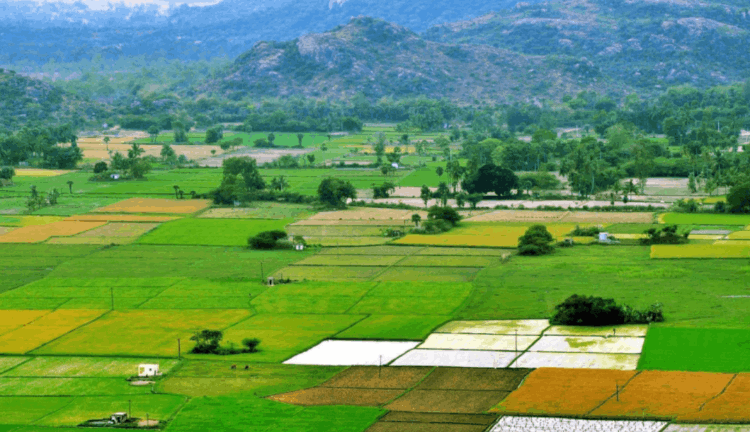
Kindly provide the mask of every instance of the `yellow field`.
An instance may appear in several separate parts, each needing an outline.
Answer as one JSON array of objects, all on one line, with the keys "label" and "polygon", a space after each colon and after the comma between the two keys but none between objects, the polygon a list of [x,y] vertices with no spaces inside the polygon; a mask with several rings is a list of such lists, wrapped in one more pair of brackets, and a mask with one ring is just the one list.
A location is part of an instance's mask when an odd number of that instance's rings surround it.
[{"label": "yellow field", "polygon": [[[481,223],[466,223],[444,234],[434,235],[408,235],[394,242],[398,244],[454,246],[478,246],[515,248],[518,244],[518,240],[532,224],[503,224]],[[576,224],[555,223],[545,225],[554,237],[560,239],[575,228]]]},{"label": "yellow field", "polygon": [[45,169],[23,168],[15,169],[16,176],[21,177],[50,177],[57,176],[69,173],[75,171],[69,170],[49,170]]},{"label": "yellow field", "polygon": [[79,215],[68,217],[65,221],[90,221],[113,222],[165,222],[178,219],[180,217],[166,216],[154,216],[146,215],[148,216],[126,214],[124,215],[100,214],[102,215]]},{"label": "yellow field", "polygon": [[0,353],[22,354],[28,352],[73,330],[101,316],[106,311],[96,310],[56,310],[24,326],[0,336]]},{"label": "yellow field", "polygon": [[[346,147],[355,148],[361,148],[360,153],[365,154],[375,154],[373,147],[365,144],[366,145],[350,145]],[[408,153],[412,154],[416,153],[416,148],[410,145],[408,146],[399,146],[402,153]],[[396,146],[386,146],[385,153],[394,153]]]},{"label": "yellow field", "polygon": [[574,243],[579,244],[590,244],[594,243],[598,241],[596,238],[592,237],[572,237]]},{"label": "yellow field", "polygon": [[2,235],[12,231],[16,228],[12,227],[0,227],[0,235]]},{"label": "yellow field", "polygon": [[724,235],[720,235],[698,234],[694,234],[696,235],[691,235],[690,234],[689,239],[696,240],[720,240],[725,238],[725,236]]},{"label": "yellow field", "polygon": [[49,240],[47,244],[81,244],[104,245],[113,243],[120,244],[130,244],[146,233],[161,225],[157,223],[107,223],[106,225],[93,229],[71,237],[56,237]]},{"label": "yellow field", "polygon": [[0,336],[27,324],[50,312],[47,310],[2,310],[0,313]]},{"label": "yellow field", "polygon": [[[111,159],[107,149],[111,151],[118,152],[126,156],[127,152],[132,146],[124,143],[134,140],[132,138],[112,138],[107,148],[101,139],[85,139],[79,140],[78,145],[83,152],[84,158],[106,160]],[[189,159],[201,159],[213,156],[211,150],[215,150],[215,155],[219,155],[225,153],[219,146],[205,145],[171,145],[177,156],[184,155]],[[160,157],[162,146],[158,145],[141,144],[140,147],[145,150],[144,156],[149,156]]]},{"label": "yellow field", "polygon": [[0,236],[0,243],[35,243],[45,241],[54,236],[71,236],[105,225],[105,222],[60,221],[51,223],[44,225],[28,226],[22,227]]},{"label": "yellow field", "polygon": [[616,239],[627,240],[636,240],[648,238],[648,234],[611,234],[612,237],[613,235]]},{"label": "yellow field", "polygon": [[654,214],[646,212],[593,212],[583,211],[581,212],[568,212],[559,222],[572,223],[610,224],[623,223],[654,223]]},{"label": "yellow field", "polygon": [[410,221],[413,214],[419,214],[424,221],[427,217],[427,213],[423,211],[402,210],[394,209],[365,208],[367,209],[353,209],[338,211],[326,212],[322,212],[315,215],[305,221],[356,221],[367,220]]},{"label": "yellow field", "polygon": [[713,243],[713,245],[728,246],[743,246],[750,245],[750,240],[718,240]]},{"label": "yellow field", "polygon": [[750,231],[739,231],[731,233],[725,238],[732,240],[750,240]]},{"label": "yellow field", "polygon": [[636,213],[624,212],[599,212],[577,211],[546,211],[524,210],[497,210],[467,219],[466,222],[537,222],[546,223],[550,222],[571,223],[605,224],[626,223],[653,223],[653,213],[641,212]]},{"label": "yellow field", "polygon": [[109,213],[156,213],[179,214],[191,214],[211,206],[211,200],[182,200],[162,199],[132,198],[95,210],[98,212]]},{"label": "yellow field", "polygon": [[6,226],[19,227],[32,226],[43,225],[51,223],[65,220],[65,218],[57,216],[9,216],[12,218],[19,220],[16,222],[10,222],[3,224]]},{"label": "yellow field", "polygon": [[553,222],[558,221],[568,213],[563,211],[536,211],[514,210],[498,210],[486,213],[464,220],[467,222]]},{"label": "yellow field", "polygon": [[693,244],[687,245],[653,245],[651,248],[651,259],[699,258],[750,258],[750,245],[735,245]]}]

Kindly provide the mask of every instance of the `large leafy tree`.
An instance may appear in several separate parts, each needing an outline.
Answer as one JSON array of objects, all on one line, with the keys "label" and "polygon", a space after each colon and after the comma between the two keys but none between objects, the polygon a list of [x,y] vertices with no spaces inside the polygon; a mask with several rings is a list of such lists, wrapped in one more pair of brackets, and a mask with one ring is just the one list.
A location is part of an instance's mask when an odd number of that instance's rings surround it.
[{"label": "large leafy tree", "polygon": [[346,206],[346,199],[355,199],[357,196],[356,190],[350,181],[345,181],[335,178],[325,178],[320,184],[318,188],[318,196],[320,201],[333,207],[341,208]]},{"label": "large leafy tree", "polygon": [[736,185],[731,188],[727,196],[727,204],[729,212],[738,213],[750,213],[750,182],[746,182],[741,184]]},{"label": "large leafy tree", "polygon": [[509,169],[492,164],[483,165],[476,173],[467,177],[463,183],[463,189],[471,194],[493,192],[499,197],[507,197],[511,195],[512,190],[517,189],[519,185],[518,177]]}]

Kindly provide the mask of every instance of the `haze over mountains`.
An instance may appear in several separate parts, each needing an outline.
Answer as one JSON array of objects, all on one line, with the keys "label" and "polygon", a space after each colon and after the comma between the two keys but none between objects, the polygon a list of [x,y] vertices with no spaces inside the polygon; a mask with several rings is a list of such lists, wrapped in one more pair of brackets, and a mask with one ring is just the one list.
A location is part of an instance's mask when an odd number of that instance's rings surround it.
[{"label": "haze over mountains", "polygon": [[155,5],[115,6],[107,10],[92,10],[81,3],[41,4],[25,0],[0,2],[0,65],[27,74],[67,69],[69,78],[79,79],[82,73],[126,75],[151,64],[168,60],[188,65],[200,59],[226,66],[210,74],[200,71],[179,88],[187,95],[211,93],[227,96],[303,96],[341,98],[361,93],[368,97],[445,97],[466,102],[489,100],[497,102],[532,101],[539,97],[553,99],[585,89],[595,89],[618,99],[629,93],[655,94],[680,83],[704,87],[742,81],[749,78],[750,10],[744,0],[573,0],[518,3],[514,0],[304,0],[226,0],[205,7],[182,6],[165,9]]}]

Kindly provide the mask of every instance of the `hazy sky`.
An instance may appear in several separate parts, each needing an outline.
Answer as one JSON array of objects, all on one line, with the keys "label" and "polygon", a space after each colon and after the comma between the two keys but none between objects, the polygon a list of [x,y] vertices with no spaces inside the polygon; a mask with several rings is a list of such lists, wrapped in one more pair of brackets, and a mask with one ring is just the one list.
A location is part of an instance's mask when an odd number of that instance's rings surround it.
[{"label": "hazy sky", "polygon": [[124,3],[128,5],[147,4],[152,4],[165,7],[171,5],[188,4],[192,5],[213,4],[218,3],[220,0],[42,0],[40,1],[53,2],[74,3],[79,1],[85,4],[92,9],[107,9],[110,3]]}]

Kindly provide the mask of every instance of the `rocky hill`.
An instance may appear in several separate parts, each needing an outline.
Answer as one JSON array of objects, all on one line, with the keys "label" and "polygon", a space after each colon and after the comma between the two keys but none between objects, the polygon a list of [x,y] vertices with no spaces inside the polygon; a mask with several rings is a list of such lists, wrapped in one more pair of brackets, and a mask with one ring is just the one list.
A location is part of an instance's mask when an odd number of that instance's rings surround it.
[{"label": "rocky hill", "polygon": [[612,83],[620,83],[620,87],[609,90],[621,92],[629,87],[635,87],[644,92],[650,92],[673,85],[690,84],[703,87],[740,81],[749,78],[750,57],[747,48],[750,42],[750,15],[747,2],[736,0],[712,1],[678,0],[569,0],[534,5],[522,4],[510,11],[490,14],[471,20],[437,26],[424,33],[425,38],[437,42],[479,44],[501,48],[528,55],[552,56],[580,61],[573,64],[587,64]]},{"label": "rocky hill", "polygon": [[595,88],[603,83],[586,64],[566,65],[542,56],[518,54],[507,50],[483,45],[458,45],[427,41],[406,28],[374,18],[358,17],[348,24],[325,33],[307,35],[288,42],[261,42],[239,57],[224,75],[201,86],[199,92],[211,92],[230,97],[237,93],[261,96],[283,96],[300,95],[314,97],[348,98],[360,93],[372,99],[386,96],[402,97],[417,96],[450,99],[467,102],[507,102],[554,98],[586,88]]},{"label": "rocky hill", "polygon": [[68,123],[79,126],[85,120],[104,117],[105,113],[100,107],[72,96],[49,84],[41,81],[24,77],[12,71],[0,69],[0,129],[5,128],[10,129],[33,123],[42,123],[49,125]]}]

